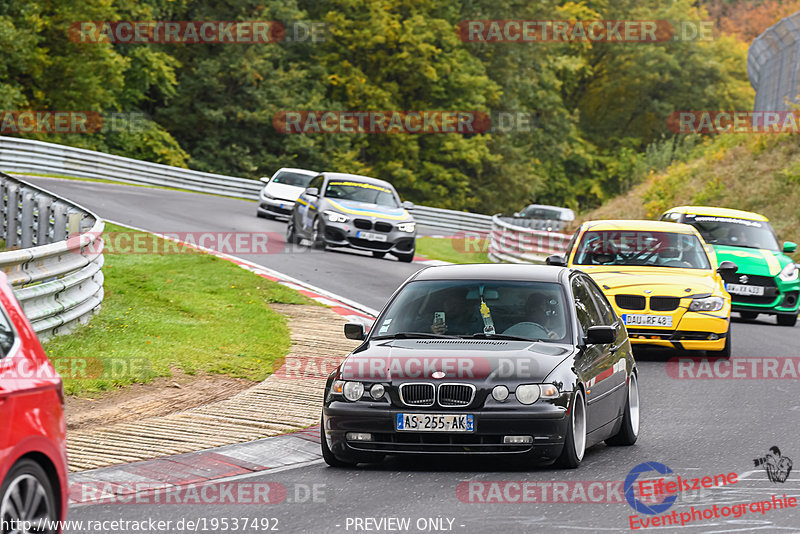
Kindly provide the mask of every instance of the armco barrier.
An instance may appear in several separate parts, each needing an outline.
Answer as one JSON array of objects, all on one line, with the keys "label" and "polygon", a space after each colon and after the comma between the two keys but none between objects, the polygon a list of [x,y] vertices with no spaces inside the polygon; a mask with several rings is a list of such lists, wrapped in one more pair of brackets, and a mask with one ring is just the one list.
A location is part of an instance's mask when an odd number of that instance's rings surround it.
[{"label": "armco barrier", "polygon": [[488,256],[491,261],[497,263],[539,263],[544,261],[548,255],[564,252],[571,237],[570,235],[521,227],[511,223],[512,219],[495,215],[492,219],[492,226],[488,248]]},{"label": "armco barrier", "polygon": [[40,340],[71,331],[75,325],[88,320],[99,308],[103,299],[103,260],[101,235],[105,223],[92,213],[65,199],[0,172],[0,200],[2,204],[0,214],[0,237],[5,243],[5,251],[0,252],[0,268],[6,273],[8,280]]},{"label": "armco barrier", "polygon": [[[0,170],[11,173],[53,174],[72,177],[99,179],[125,183],[177,188],[193,191],[254,200],[263,186],[259,181],[242,178],[195,171],[56,144],[11,137],[0,137]],[[417,206],[412,214],[420,227],[451,234],[462,231],[488,232],[491,227],[491,216],[422,206]]]}]

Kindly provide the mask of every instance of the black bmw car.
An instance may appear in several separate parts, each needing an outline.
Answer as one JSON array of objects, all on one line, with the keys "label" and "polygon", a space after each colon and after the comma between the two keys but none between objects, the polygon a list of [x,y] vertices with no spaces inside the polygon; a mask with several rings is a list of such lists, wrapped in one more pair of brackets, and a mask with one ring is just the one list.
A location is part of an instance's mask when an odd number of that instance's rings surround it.
[{"label": "black bmw car", "polygon": [[346,324],[346,337],[363,341],[327,379],[322,417],[324,461],[336,467],[379,461],[387,454],[515,454],[539,464],[555,463],[572,469],[580,464],[587,447],[604,440],[611,445],[633,445],[639,433],[638,373],[625,327],[593,280],[580,270],[551,266],[475,264],[428,267],[411,276],[391,298],[367,334],[361,324]]}]

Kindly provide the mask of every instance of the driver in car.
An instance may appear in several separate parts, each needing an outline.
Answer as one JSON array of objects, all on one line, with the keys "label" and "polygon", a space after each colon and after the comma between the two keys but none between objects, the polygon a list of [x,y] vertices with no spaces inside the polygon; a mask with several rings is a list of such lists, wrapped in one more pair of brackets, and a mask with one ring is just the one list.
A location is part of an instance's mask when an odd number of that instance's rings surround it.
[{"label": "driver in car", "polygon": [[483,324],[478,314],[476,306],[472,306],[467,303],[466,297],[468,292],[468,288],[454,288],[447,293],[442,302],[441,307],[442,311],[434,313],[434,318],[430,331],[436,334],[469,335],[483,331]]},{"label": "driver in car", "polygon": [[550,296],[538,293],[534,293],[527,298],[524,309],[525,311],[524,320],[512,326],[502,333],[510,335],[519,335],[537,338],[560,339],[564,334],[558,311],[558,302]]}]

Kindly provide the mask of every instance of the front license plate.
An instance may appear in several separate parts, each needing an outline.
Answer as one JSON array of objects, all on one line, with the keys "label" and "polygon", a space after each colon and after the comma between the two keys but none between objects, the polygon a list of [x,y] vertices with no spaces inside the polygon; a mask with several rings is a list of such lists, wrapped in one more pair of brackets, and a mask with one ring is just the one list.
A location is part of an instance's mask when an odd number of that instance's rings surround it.
[{"label": "front license plate", "polygon": [[756,286],[737,284],[727,284],[727,288],[728,292],[732,294],[743,295],[749,295],[764,296],[764,286]]},{"label": "front license plate", "polygon": [[623,314],[622,316],[624,323],[628,326],[651,326],[672,327],[673,322],[672,320],[672,316],[658,315],[628,314]]},{"label": "front license plate", "polygon": [[398,413],[396,417],[396,430],[401,431],[424,432],[474,432],[474,416],[470,414],[422,414]]},{"label": "front license plate", "polygon": [[387,242],[387,236],[385,235],[373,233],[369,232],[359,231],[355,237],[367,240],[374,241]]}]

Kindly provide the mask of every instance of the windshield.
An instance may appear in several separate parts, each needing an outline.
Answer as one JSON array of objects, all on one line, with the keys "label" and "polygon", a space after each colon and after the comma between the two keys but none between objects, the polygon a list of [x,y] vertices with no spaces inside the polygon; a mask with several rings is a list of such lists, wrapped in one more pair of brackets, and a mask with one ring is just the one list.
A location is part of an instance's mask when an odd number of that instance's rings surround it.
[{"label": "windshield", "polygon": [[563,290],[557,283],[514,281],[435,281],[414,281],[406,286],[376,323],[373,339],[388,337],[430,337],[435,334],[450,337],[511,337],[526,340],[536,340],[566,342],[570,334]]},{"label": "windshield", "polygon": [[780,249],[778,241],[773,229],[768,222],[722,217],[690,215],[686,216],[685,223],[694,226],[707,242],[711,244],[772,250],[776,251]]},{"label": "windshield", "polygon": [[700,269],[710,269],[710,263],[701,242],[695,235],[665,232],[633,231],[589,231],[584,234],[578,246],[574,261],[578,265],[615,265],[668,267]]},{"label": "windshield", "polygon": [[286,184],[287,185],[305,188],[314,176],[292,172],[284,171],[275,176],[272,181],[274,183]]},{"label": "windshield", "polygon": [[325,197],[329,198],[355,201],[391,207],[400,207],[394,195],[392,190],[385,187],[373,184],[351,181],[338,181],[334,180],[329,182],[325,191]]}]

